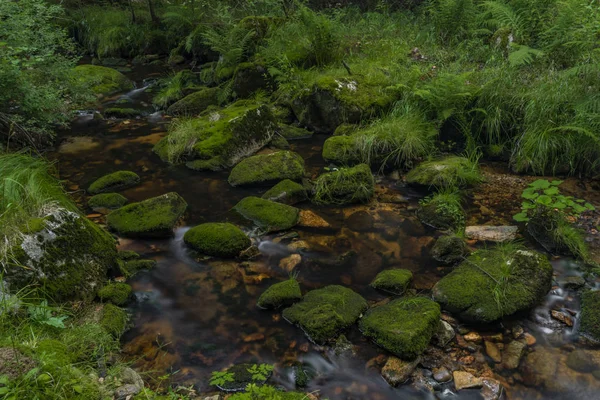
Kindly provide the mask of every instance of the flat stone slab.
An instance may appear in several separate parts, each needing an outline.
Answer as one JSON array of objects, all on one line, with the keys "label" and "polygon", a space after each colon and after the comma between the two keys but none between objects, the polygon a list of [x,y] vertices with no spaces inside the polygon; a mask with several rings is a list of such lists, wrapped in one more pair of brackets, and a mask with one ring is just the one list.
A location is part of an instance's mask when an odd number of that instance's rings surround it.
[{"label": "flat stone slab", "polygon": [[516,239],[518,228],[517,226],[468,226],[465,230],[466,238],[484,241],[502,242]]}]

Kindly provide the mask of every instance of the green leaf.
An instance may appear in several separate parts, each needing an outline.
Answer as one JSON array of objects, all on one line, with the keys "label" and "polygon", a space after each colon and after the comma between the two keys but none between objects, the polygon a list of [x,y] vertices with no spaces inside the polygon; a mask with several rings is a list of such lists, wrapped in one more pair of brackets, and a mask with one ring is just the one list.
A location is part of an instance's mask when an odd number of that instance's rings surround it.
[{"label": "green leaf", "polygon": [[522,209],[525,210],[535,209],[536,207],[536,205],[530,202],[524,202],[522,205]]},{"label": "green leaf", "polygon": [[529,219],[527,215],[527,213],[523,212],[521,213],[515,214],[513,217],[514,220],[518,222],[525,222],[529,221]]},{"label": "green leaf", "polygon": [[538,197],[540,195],[532,188],[527,188],[529,189],[525,189],[522,194],[522,197],[527,199],[532,200]]},{"label": "green leaf", "polygon": [[537,189],[546,189],[550,187],[550,183],[548,180],[540,179],[533,182],[529,185],[530,188]]},{"label": "green leaf", "polygon": [[595,208],[592,204],[588,203],[584,203],[586,204],[584,205],[587,209],[588,210],[592,211],[596,209]]},{"label": "green leaf", "polygon": [[564,202],[556,202],[551,205],[552,208],[560,209],[564,209],[568,207],[567,206]]},{"label": "green leaf", "polygon": [[564,182],[560,180],[553,180],[550,184],[553,186],[558,186]]},{"label": "green leaf", "polygon": [[559,190],[557,187],[553,186],[549,188],[544,190],[544,194],[551,196],[559,194]]},{"label": "green leaf", "polygon": [[552,204],[552,198],[549,196],[545,195],[541,195],[536,199],[536,203],[537,203],[548,206]]}]

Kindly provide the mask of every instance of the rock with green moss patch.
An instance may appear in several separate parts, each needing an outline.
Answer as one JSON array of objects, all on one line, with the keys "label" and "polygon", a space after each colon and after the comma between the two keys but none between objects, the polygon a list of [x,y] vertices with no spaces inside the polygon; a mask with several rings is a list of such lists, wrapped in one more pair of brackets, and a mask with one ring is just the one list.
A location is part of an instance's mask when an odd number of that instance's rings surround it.
[{"label": "rock with green moss patch", "polygon": [[417,211],[417,216],[422,223],[436,229],[452,231],[458,232],[464,230],[465,220],[465,215],[464,211],[460,205],[454,202],[447,202],[444,197],[437,198],[436,196],[421,203],[419,208]]},{"label": "rock with green moss patch", "polygon": [[8,282],[13,291],[30,285],[43,288],[42,292],[54,301],[79,300],[90,300],[94,298],[98,289],[104,281],[107,273],[117,262],[117,252],[114,239],[105,231],[93,222],[77,213],[63,209],[56,209],[44,218],[32,219],[22,230],[22,234],[17,242],[11,248],[10,255],[14,262],[6,264],[3,279]]},{"label": "rock with green moss patch", "polygon": [[133,118],[143,115],[143,113],[141,110],[137,110],[132,108],[127,108],[111,107],[104,110],[103,114],[105,118],[114,118],[118,119]]},{"label": "rock with green moss patch", "polygon": [[355,140],[353,136],[332,136],[326,140],[323,146],[322,155],[323,159],[328,162],[334,163],[338,165],[354,165],[360,162],[356,149]]},{"label": "rock with green moss patch", "polygon": [[341,168],[336,171],[322,174],[317,179],[315,184],[313,201],[317,204],[334,205],[343,205],[355,203],[366,203],[371,199],[374,193],[374,179],[371,171],[368,165],[364,164],[360,164],[351,168]]},{"label": "rock with green moss patch", "polygon": [[228,223],[205,223],[192,228],[185,233],[184,238],[185,243],[196,250],[206,255],[220,257],[236,257],[244,250],[251,246],[251,242],[244,232],[235,225]]},{"label": "rock with green moss patch", "polygon": [[74,361],[66,344],[56,339],[44,339],[39,341],[35,347],[35,353],[47,363],[57,366],[67,367]]},{"label": "rock with green moss patch", "polygon": [[295,304],[291,307],[284,310],[282,315],[288,321],[301,327],[306,334],[315,342],[322,343],[336,338],[340,332],[353,324],[367,308],[367,303],[364,298],[350,289],[337,285],[331,285],[320,289],[312,290],[305,295],[301,302]]},{"label": "rock with green moss patch", "polygon": [[247,98],[258,90],[267,91],[271,91],[273,87],[273,82],[265,66],[254,62],[245,62],[237,65],[234,74],[232,85],[232,90],[235,96],[241,98]]},{"label": "rock with green moss patch", "polygon": [[434,259],[445,264],[454,264],[462,261],[467,253],[467,248],[463,239],[457,236],[451,235],[448,235],[438,238],[431,251],[431,254]]},{"label": "rock with green moss patch", "polygon": [[103,66],[91,65],[79,65],[74,68],[74,77],[77,82],[90,89],[94,93],[98,95],[105,95],[120,91],[130,90],[134,87],[133,82],[117,70]]},{"label": "rock with green moss patch", "polygon": [[290,205],[292,205],[307,200],[308,196],[306,189],[303,185],[288,179],[287,179],[280,182],[272,188],[263,194],[262,198],[268,200]]},{"label": "rock with green moss patch", "polygon": [[131,260],[123,262],[120,266],[120,271],[125,277],[129,277],[134,276],[138,272],[144,270],[150,270],[156,267],[157,263],[155,260],[145,259],[141,259],[139,260]]},{"label": "rock with green moss patch", "polygon": [[173,234],[173,229],[183,215],[187,207],[185,200],[175,192],[172,192],[136,203],[132,203],[110,213],[107,217],[107,224],[109,228],[119,233],[120,235],[130,237],[154,237],[169,236]]},{"label": "rock with green moss patch", "polygon": [[125,283],[115,282],[117,283],[110,283],[106,285],[98,291],[98,296],[102,301],[109,302],[116,305],[120,306],[126,304],[132,294],[132,290],[131,286]]},{"label": "rock with green moss patch", "polygon": [[370,309],[360,321],[359,327],[363,334],[388,351],[404,359],[413,359],[420,355],[427,347],[437,328],[440,320],[440,306],[435,302],[425,297],[400,298],[384,305]]},{"label": "rock with green moss patch", "polygon": [[359,125],[353,124],[343,123],[337,127],[333,134],[333,136],[351,135],[359,129]]},{"label": "rock with green moss patch", "polygon": [[172,163],[189,163],[197,160],[210,161],[211,170],[216,167],[227,168],[233,166],[242,159],[253,154],[269,143],[275,133],[277,125],[269,107],[253,101],[243,100],[232,104],[222,110],[208,109],[196,118],[182,120],[173,125],[168,135],[155,145],[153,151],[165,161]]},{"label": "rock with green moss patch", "polygon": [[116,209],[121,207],[127,204],[128,202],[127,198],[117,193],[103,193],[95,195],[88,200],[88,206],[93,209],[98,209],[102,208],[111,209]]},{"label": "rock with green moss patch", "polygon": [[412,279],[413,275],[411,271],[403,269],[390,269],[379,272],[370,284],[373,288],[394,294],[399,295],[403,294],[407,289]]},{"label": "rock with green moss patch", "polygon": [[275,135],[269,144],[269,147],[273,149],[286,150],[290,149],[290,145],[289,143],[285,138],[280,135]]},{"label": "rock with green moss patch", "polygon": [[280,123],[278,126],[278,133],[287,140],[295,140],[308,138],[312,137],[313,133],[305,129],[291,125]]},{"label": "rock with green moss patch", "polygon": [[103,328],[105,330],[112,335],[117,338],[121,337],[127,328],[128,319],[128,314],[122,309],[115,305],[111,304],[105,304],[102,310],[102,314],[100,318],[100,324]]},{"label": "rock with green moss patch", "polygon": [[185,115],[189,116],[198,114],[204,111],[209,107],[218,105],[218,96],[220,92],[220,88],[204,88],[187,96],[171,105],[167,110],[167,114],[178,116]]},{"label": "rock with green moss patch", "polygon": [[125,250],[123,251],[118,251],[117,256],[120,260],[127,261],[138,259],[140,256],[137,252],[129,250]]},{"label": "rock with green moss patch", "polygon": [[579,327],[580,334],[588,338],[597,342],[600,342],[600,291],[587,290],[582,294],[581,307],[581,311]]},{"label": "rock with green moss patch", "polygon": [[297,208],[287,205],[251,196],[243,199],[234,206],[233,210],[246,219],[252,222],[257,226],[270,232],[280,231],[290,229],[298,223],[299,215],[299,211]]},{"label": "rock with green moss patch", "polygon": [[233,186],[240,186],[260,184],[271,184],[285,179],[300,180],[304,174],[304,161],[302,157],[296,153],[289,151],[280,151],[273,153],[256,155],[243,160],[234,167],[231,172],[228,179],[229,183]]},{"label": "rock with green moss patch", "polygon": [[450,156],[441,159],[423,162],[409,172],[405,178],[406,182],[410,184],[431,187],[435,187],[439,189],[459,187],[464,188],[473,186],[481,182],[482,178],[478,164],[464,157]]},{"label": "rock with green moss patch", "polygon": [[92,194],[96,194],[124,189],[130,187],[137,185],[140,181],[140,177],[132,171],[118,171],[104,176],[98,179],[91,184],[88,189],[88,192]]},{"label": "rock with green moss patch", "polygon": [[196,160],[190,161],[185,164],[187,168],[197,171],[214,171],[214,172],[223,170],[224,167],[221,159],[217,157],[206,160]]},{"label": "rock with green moss patch", "polygon": [[285,281],[274,284],[262,293],[257,302],[258,307],[268,309],[275,309],[288,306],[300,300],[302,297],[300,286],[296,279],[291,278]]},{"label": "rock with green moss patch", "polygon": [[244,390],[249,384],[262,385],[268,380],[272,373],[272,367],[267,364],[256,364],[244,363],[234,365],[225,371],[227,378],[223,380],[215,386],[224,391],[231,392]]},{"label": "rock with green moss patch", "polygon": [[541,302],[551,287],[553,270],[546,257],[534,251],[526,250],[512,250],[508,248],[499,247],[491,250],[480,250],[472,254],[451,272],[440,280],[433,288],[433,298],[449,311],[457,314],[461,318],[468,321],[488,323],[530,308]]}]

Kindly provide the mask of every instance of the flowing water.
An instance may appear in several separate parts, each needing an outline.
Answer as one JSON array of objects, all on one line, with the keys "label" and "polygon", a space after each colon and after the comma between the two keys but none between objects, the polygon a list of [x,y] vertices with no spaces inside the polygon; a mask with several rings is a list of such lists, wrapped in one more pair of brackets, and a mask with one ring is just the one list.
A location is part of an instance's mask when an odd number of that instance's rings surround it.
[{"label": "flowing water", "polygon": [[[98,177],[117,170],[132,170],[140,175],[142,184],[122,192],[132,202],[173,191],[178,192],[189,204],[184,226],[177,229],[173,238],[158,240],[120,240],[120,248],[135,251],[158,262],[156,269],[142,272],[130,280],[137,300],[130,308],[134,326],[123,338],[124,353],[137,367],[156,379],[169,375],[171,381],[194,386],[198,392],[212,392],[208,384],[210,373],[240,362],[270,363],[277,365],[272,383],[294,390],[294,365],[301,364],[315,375],[305,390],[330,399],[482,399],[479,389],[454,391],[452,383],[438,384],[431,379],[429,368],[461,362],[474,370],[497,371],[509,398],[515,399],[562,398],[583,399],[600,398],[600,386],[591,374],[580,374],[563,367],[550,374],[560,388],[550,387],[547,382],[528,378],[531,373],[524,370],[504,371],[478,348],[455,346],[449,352],[433,351],[424,358],[421,375],[425,384],[390,387],[378,372],[384,352],[363,338],[355,327],[345,334],[354,347],[350,351],[340,352],[311,343],[300,330],[284,321],[279,313],[259,310],[256,301],[261,292],[271,284],[287,278],[289,274],[279,263],[291,253],[282,238],[274,235],[254,239],[263,256],[259,261],[243,262],[216,259],[198,260],[183,246],[182,237],[186,230],[202,222],[227,220],[231,207],[245,196],[262,194],[267,188],[232,188],[227,182],[227,172],[195,172],[180,166],[168,166],[152,153],[152,147],[165,134],[169,121],[152,108],[145,84],[161,75],[149,69],[138,69],[131,75],[140,89],[103,99],[102,108],[127,100],[130,107],[146,111],[145,117],[125,120],[99,120],[92,112],[82,113],[69,130],[60,134],[57,151],[51,155],[57,159],[60,173],[75,194]],[[429,252],[437,234],[421,225],[414,216],[414,210],[422,194],[397,185],[396,181],[383,178],[377,183],[379,192],[402,196],[406,202],[337,208],[318,208],[309,203],[299,204],[300,208],[313,210],[332,225],[327,229],[297,229],[298,239],[306,242],[309,250],[301,252],[302,261],[295,271],[304,291],[330,284],[340,284],[352,288],[372,303],[386,298],[368,287],[368,283],[381,269],[400,266],[414,273],[413,288],[426,295],[435,282],[450,270],[431,259]],[[550,309],[560,308],[577,312],[579,307],[575,293],[555,286],[544,303],[530,313],[490,327],[465,327],[465,332],[475,329],[484,334],[502,333],[507,342],[512,328],[520,326],[536,338],[535,351],[549,354],[547,360],[563,364],[568,351],[580,346],[570,328],[550,317]],[[304,157],[310,175],[315,176],[325,166],[319,152],[326,136],[316,135],[310,139],[292,142],[291,149]],[[565,277],[579,274],[578,265],[567,259],[555,259],[556,282]]]}]

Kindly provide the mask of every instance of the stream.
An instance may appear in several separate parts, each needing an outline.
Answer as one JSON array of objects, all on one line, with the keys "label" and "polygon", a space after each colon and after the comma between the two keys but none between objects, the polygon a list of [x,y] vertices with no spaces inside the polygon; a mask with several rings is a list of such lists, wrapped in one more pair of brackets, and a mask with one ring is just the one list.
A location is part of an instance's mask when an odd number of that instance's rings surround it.
[{"label": "stream", "polygon": [[[69,129],[59,134],[56,151],[49,156],[56,160],[59,172],[69,191],[83,200],[83,190],[98,177],[119,170],[132,170],[142,178],[139,186],[121,192],[132,202],[174,191],[180,194],[189,205],[184,226],[178,228],[171,239],[151,240],[120,239],[119,249],[137,251],[142,257],[157,260],[156,269],[141,272],[128,281],[134,289],[136,300],[130,307],[133,327],[123,338],[123,352],[138,370],[146,372],[158,386],[164,377],[183,386],[193,385],[198,393],[215,392],[208,384],[211,372],[242,362],[275,364],[272,384],[294,390],[294,366],[300,364],[314,375],[304,390],[331,399],[494,399],[479,389],[455,390],[452,382],[440,383],[432,379],[432,369],[458,363],[501,382],[509,399],[600,399],[600,382],[590,373],[576,372],[565,365],[565,358],[575,349],[585,348],[576,335],[576,317],[579,307],[577,293],[562,283],[566,278],[580,275],[577,263],[567,258],[552,258],[555,274],[555,285],[542,304],[528,313],[485,327],[460,325],[459,334],[475,332],[484,337],[496,337],[500,351],[522,330],[538,357],[523,356],[519,369],[508,370],[485,353],[481,340],[453,342],[448,351],[433,349],[427,351],[412,383],[392,388],[379,373],[386,352],[364,338],[355,326],[345,333],[353,348],[343,351],[312,344],[300,329],[284,321],[280,313],[256,308],[256,299],[269,285],[288,278],[285,261],[292,253],[279,234],[253,238],[263,255],[257,261],[197,260],[184,246],[182,238],[186,230],[200,223],[227,220],[231,207],[246,196],[263,194],[268,188],[233,188],[227,182],[228,172],[196,172],[181,166],[169,166],[152,153],[152,146],[165,135],[170,120],[154,110],[145,83],[160,77],[163,72],[147,67],[136,67],[128,76],[135,81],[139,89],[104,98],[100,109],[81,113]],[[378,179],[376,192],[399,200],[338,208],[317,207],[309,202],[301,203],[298,208],[312,210],[331,224],[327,229],[298,228],[297,241],[305,242],[301,263],[294,270],[304,292],[330,284],[341,284],[354,290],[372,303],[383,301],[387,298],[367,285],[384,268],[399,267],[413,271],[413,288],[420,294],[426,294],[439,279],[452,269],[435,261],[429,254],[438,232],[423,226],[415,217],[415,210],[424,193],[402,186],[397,178],[383,177]],[[310,139],[289,142],[292,149],[305,159],[308,174],[313,178],[326,166],[321,157],[321,148],[326,135],[315,135]],[[118,102],[145,112],[143,118],[98,120],[93,114]],[[551,317],[551,310],[562,309],[571,326]],[[89,217],[102,223],[104,216],[87,209]]]}]

